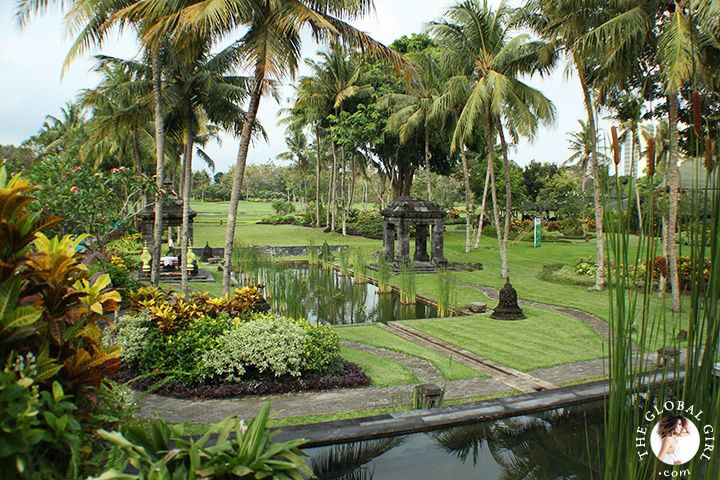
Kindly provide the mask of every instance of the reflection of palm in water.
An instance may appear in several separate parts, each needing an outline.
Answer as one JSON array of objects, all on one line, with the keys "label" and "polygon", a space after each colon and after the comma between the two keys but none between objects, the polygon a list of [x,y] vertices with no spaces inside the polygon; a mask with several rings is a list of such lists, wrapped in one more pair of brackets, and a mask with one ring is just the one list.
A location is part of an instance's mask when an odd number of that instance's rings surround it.
[{"label": "reflection of palm in water", "polygon": [[405,442],[405,436],[348,444],[335,445],[311,460],[311,469],[318,480],[371,480],[374,475],[374,469],[369,469],[364,465]]},{"label": "reflection of palm in water", "polygon": [[486,445],[495,460],[503,469],[502,480],[521,479],[574,478],[581,479],[602,478],[604,442],[602,432],[603,414],[601,409],[580,406],[546,413],[536,417],[520,417],[455,428],[438,433],[430,433],[447,451],[454,454],[465,463],[472,453],[473,464],[477,463],[479,451]]}]

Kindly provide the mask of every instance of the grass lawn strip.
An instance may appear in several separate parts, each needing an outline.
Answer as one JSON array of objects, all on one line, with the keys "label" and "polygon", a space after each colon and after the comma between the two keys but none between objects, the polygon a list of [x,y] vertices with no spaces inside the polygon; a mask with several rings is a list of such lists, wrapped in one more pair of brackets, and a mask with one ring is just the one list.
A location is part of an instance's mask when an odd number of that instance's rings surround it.
[{"label": "grass lawn strip", "polygon": [[346,360],[355,363],[360,366],[365,373],[371,378],[373,387],[381,387],[397,385],[403,385],[419,383],[418,379],[413,372],[401,363],[372,354],[340,346],[341,356]]},{"label": "grass lawn strip", "polygon": [[423,359],[433,364],[442,373],[444,380],[454,380],[487,376],[475,370],[460,364],[453,360],[448,356],[438,353],[402,338],[376,325],[353,325],[351,326],[342,326],[336,328],[341,340],[352,341],[390,350]]},{"label": "grass lawn strip", "polygon": [[524,311],[528,318],[524,320],[514,321],[492,320],[489,316],[457,317],[442,319],[427,319],[403,321],[403,323],[416,329],[482,356],[525,372],[536,369],[561,364],[599,358],[604,355],[602,338],[583,322],[564,314],[526,306]]}]

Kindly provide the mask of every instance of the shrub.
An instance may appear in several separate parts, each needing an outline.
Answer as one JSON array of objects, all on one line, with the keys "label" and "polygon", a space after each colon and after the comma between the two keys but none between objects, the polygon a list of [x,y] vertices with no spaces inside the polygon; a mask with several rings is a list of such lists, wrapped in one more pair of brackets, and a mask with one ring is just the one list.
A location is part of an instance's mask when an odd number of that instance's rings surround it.
[{"label": "shrub", "polygon": [[248,322],[228,331],[219,339],[217,348],[206,352],[201,358],[206,377],[213,377],[231,381],[239,381],[248,368],[256,369],[259,373],[269,373],[276,377],[285,375],[300,376],[306,338],[305,331],[301,326],[274,315],[260,316],[255,320]]},{"label": "shrub", "polygon": [[151,319],[149,311],[145,310],[135,315],[124,315],[117,320],[114,330],[107,329],[103,338],[104,343],[109,346],[114,345],[120,348],[122,359],[128,365],[135,366],[140,359],[147,343],[147,335],[150,328]]},{"label": "shrub", "polygon": [[285,216],[296,211],[293,203],[286,200],[282,200],[278,199],[279,200],[275,200],[270,204],[275,211],[276,215],[280,216],[285,215]]},{"label": "shrub", "polygon": [[338,335],[332,327],[322,324],[311,325],[306,319],[299,319],[294,322],[303,328],[306,336],[303,351],[303,365],[305,370],[312,374],[336,374],[342,372],[342,360],[339,349],[339,339]]}]

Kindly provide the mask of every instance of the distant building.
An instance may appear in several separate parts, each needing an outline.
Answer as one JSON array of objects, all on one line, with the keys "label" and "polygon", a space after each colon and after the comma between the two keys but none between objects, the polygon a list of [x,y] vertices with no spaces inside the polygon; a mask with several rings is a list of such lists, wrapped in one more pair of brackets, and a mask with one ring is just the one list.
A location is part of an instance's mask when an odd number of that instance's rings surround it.
[{"label": "distant building", "polygon": [[639,174],[638,166],[640,145],[636,145],[634,152],[632,146],[632,136],[628,133],[626,136],[621,149],[623,166],[622,167],[622,176],[633,176],[634,178],[638,178]]}]

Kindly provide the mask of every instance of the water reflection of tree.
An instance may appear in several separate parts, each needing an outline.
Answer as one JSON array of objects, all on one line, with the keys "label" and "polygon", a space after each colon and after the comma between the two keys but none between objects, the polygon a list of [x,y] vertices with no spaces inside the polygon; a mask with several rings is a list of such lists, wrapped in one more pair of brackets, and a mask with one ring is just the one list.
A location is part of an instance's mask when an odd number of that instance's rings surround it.
[{"label": "water reflection of tree", "polygon": [[520,417],[497,422],[458,427],[449,430],[431,434],[441,446],[464,462],[472,455],[473,465],[478,461],[478,455],[484,445],[503,469],[502,480],[565,479],[581,479],[602,478],[602,471],[604,443],[603,436],[603,412],[600,408],[571,407],[532,417]]},{"label": "water reflection of tree", "polygon": [[315,476],[319,480],[371,480],[374,475],[374,469],[369,469],[364,465],[405,442],[405,437],[397,437],[347,444],[336,445],[316,456],[311,459],[311,467]]}]

